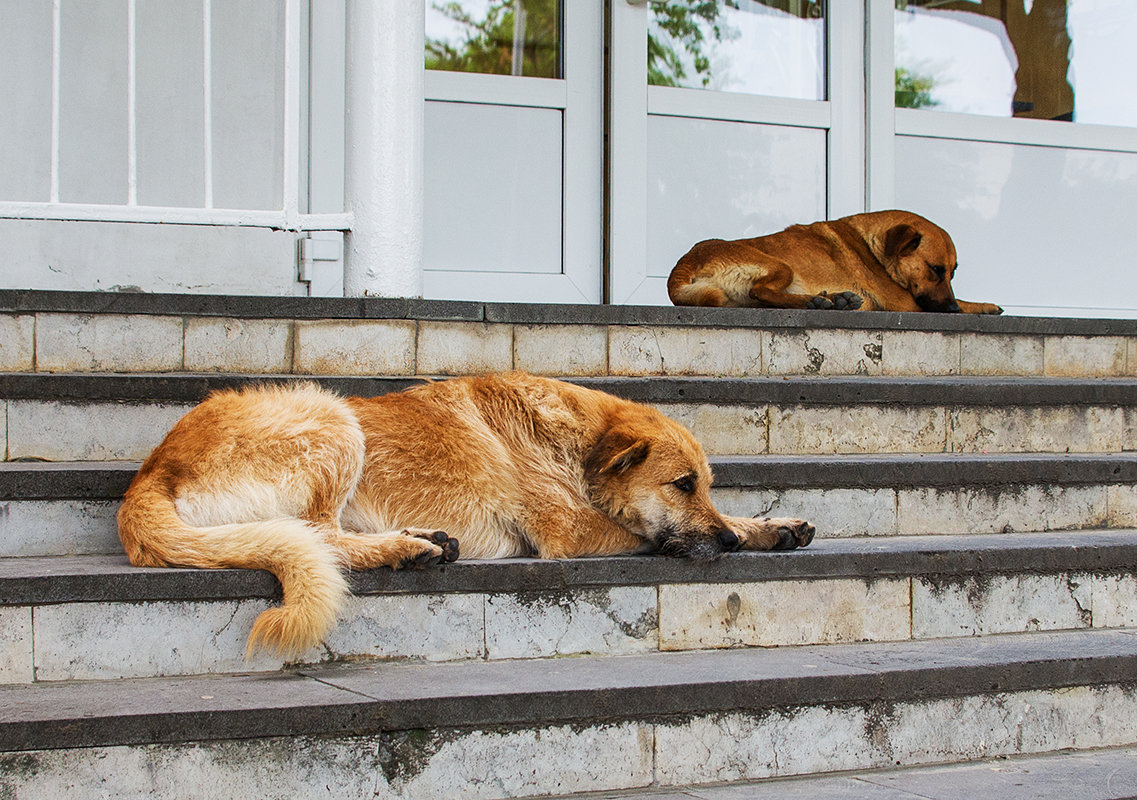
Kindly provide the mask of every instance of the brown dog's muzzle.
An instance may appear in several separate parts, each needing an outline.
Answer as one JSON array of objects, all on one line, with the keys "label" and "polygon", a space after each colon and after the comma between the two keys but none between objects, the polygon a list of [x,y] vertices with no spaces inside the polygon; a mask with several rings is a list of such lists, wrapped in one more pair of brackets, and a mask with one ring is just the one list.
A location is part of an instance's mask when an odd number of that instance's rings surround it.
[{"label": "brown dog's muzzle", "polygon": [[922,294],[916,296],[915,299],[920,308],[925,311],[952,313],[959,313],[961,309],[953,296],[945,300],[938,300],[926,295]]}]

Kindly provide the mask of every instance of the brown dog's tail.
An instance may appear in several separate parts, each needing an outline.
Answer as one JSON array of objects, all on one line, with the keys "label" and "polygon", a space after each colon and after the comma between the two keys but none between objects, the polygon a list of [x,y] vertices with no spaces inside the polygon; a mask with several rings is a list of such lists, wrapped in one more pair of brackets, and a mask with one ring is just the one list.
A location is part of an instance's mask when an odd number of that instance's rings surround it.
[{"label": "brown dog's tail", "polygon": [[339,568],[339,553],[323,542],[316,528],[301,520],[288,518],[204,527],[188,526],[178,515],[168,491],[144,483],[130,488],[117,517],[120,537],[131,563],[137,566],[169,566],[264,569],[274,574],[283,587],[283,604],[260,613],[251,629],[246,654],[247,659],[261,646],[291,658],[319,642],[332,626],[348,592],[347,582]]}]

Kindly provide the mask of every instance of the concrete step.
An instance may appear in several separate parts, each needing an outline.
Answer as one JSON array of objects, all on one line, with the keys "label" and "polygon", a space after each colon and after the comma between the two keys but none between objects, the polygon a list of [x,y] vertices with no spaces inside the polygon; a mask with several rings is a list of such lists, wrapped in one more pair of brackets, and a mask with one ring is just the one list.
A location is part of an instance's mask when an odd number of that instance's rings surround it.
[{"label": "concrete step", "polygon": [[[371,570],[350,576],[355,593],[328,639],[302,656],[301,663],[369,659],[433,661],[531,659],[587,654],[615,655],[671,651],[915,640],[1026,631],[1123,628],[1137,625],[1137,530],[829,540],[790,553],[740,553],[702,564],[655,555],[551,561],[528,559],[459,562],[422,571]],[[134,568],[121,555],[0,559],[0,682],[23,683],[281,669],[282,661],[263,654],[245,663],[245,642],[254,616],[280,599],[274,577],[261,571]]]},{"label": "concrete step", "polygon": [[14,797],[56,799],[76,787],[106,787],[110,797],[200,798],[203,786],[224,786],[229,796],[271,798],[317,797],[464,798],[470,800],[594,791],[698,786],[724,782],[1082,749],[1135,745],[1137,634],[1115,631],[1076,631],[928,641],[484,663],[339,665],[271,674],[90,682],[0,688],[0,790]]},{"label": "concrete step", "polygon": [[1088,751],[1068,751],[1037,756],[1002,757],[960,764],[875,770],[835,775],[820,775],[734,783],[712,787],[655,788],[565,796],[565,800],[953,800],[997,797],[1003,800],[1068,800],[1075,797],[1085,800],[1130,800],[1137,797],[1137,748],[1112,748]]},{"label": "concrete step", "polygon": [[[808,519],[818,528],[818,539],[838,537],[984,533],[1137,527],[1137,453],[1097,454],[907,454],[815,456],[711,456],[715,477],[714,500],[723,513],[741,516],[790,516]],[[139,465],[138,461],[53,462],[0,462],[0,557],[121,553],[115,521],[120,499]]]},{"label": "concrete step", "polygon": [[1137,376],[1137,321],[1079,320],[938,314],[511,304],[409,300],[94,293],[5,290],[0,291],[0,370],[34,372],[179,371],[370,375],[463,374],[519,368],[550,375],[692,375],[721,376],[842,375],[930,375]]},{"label": "concrete step", "polygon": [[[580,383],[654,405],[690,427],[710,454],[778,454],[1000,452],[1117,452],[1137,450],[1137,379],[967,378],[804,378],[788,379],[610,378],[577,379]],[[7,415],[6,460],[138,460],[144,458],[173,424],[211,389],[283,376],[129,375],[45,375],[0,373],[0,393]],[[349,394],[372,395],[402,389],[414,382],[411,378],[339,378],[319,376],[318,383]]]}]

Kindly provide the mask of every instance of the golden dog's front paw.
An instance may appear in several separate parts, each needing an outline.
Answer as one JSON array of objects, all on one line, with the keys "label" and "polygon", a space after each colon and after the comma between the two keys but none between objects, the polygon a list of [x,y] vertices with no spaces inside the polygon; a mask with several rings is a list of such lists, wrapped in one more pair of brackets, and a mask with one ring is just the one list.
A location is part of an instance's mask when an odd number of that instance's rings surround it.
[{"label": "golden dog's front paw", "polygon": [[814,526],[803,520],[788,518],[741,518],[731,517],[726,520],[741,540],[740,549],[764,551],[779,551],[796,549],[811,544],[815,534]]},{"label": "golden dog's front paw", "polygon": [[416,552],[411,552],[403,556],[396,565],[395,569],[416,568],[423,568],[445,562],[452,562],[458,559],[459,553],[459,543],[457,539],[449,536],[446,532],[438,530],[414,529],[407,529],[402,533],[417,545]]}]

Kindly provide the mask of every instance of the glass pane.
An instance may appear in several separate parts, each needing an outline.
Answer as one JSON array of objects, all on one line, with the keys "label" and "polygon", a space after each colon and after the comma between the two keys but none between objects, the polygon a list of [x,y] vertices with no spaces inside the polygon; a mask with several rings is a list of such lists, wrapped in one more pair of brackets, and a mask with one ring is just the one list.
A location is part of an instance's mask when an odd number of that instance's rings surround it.
[{"label": "glass pane", "polygon": [[425,64],[428,69],[552,78],[561,78],[561,2],[557,0],[429,0],[426,4],[426,31]]},{"label": "glass pane", "polygon": [[895,89],[897,106],[1008,117],[1021,117],[1137,127],[1137,96],[1132,77],[1137,69],[1137,49],[1131,44],[1137,27],[1137,3],[1125,0],[895,0]]},{"label": "glass pane", "polygon": [[824,3],[819,0],[650,0],[648,39],[648,84],[817,100],[825,99],[825,38]]}]

